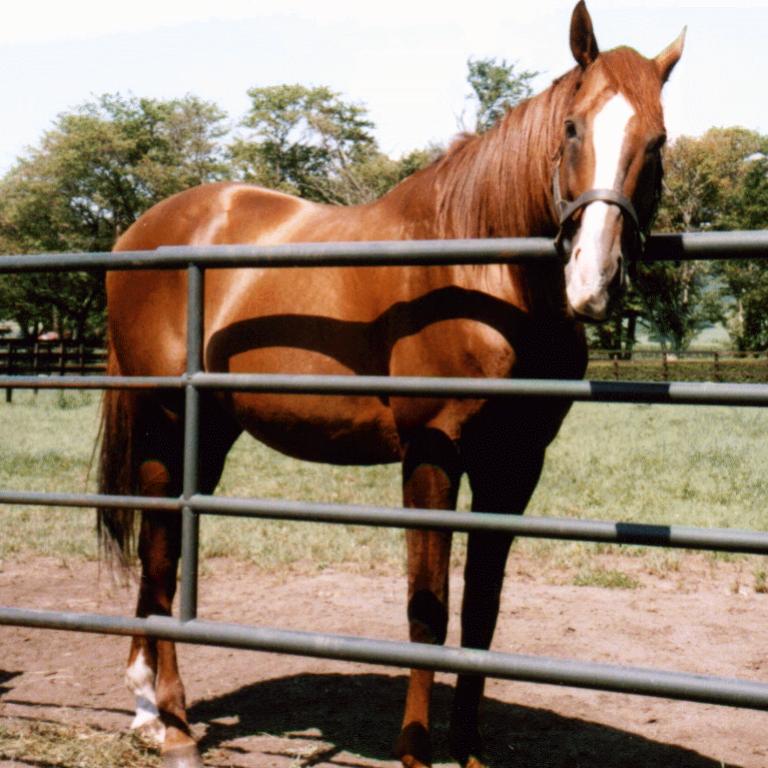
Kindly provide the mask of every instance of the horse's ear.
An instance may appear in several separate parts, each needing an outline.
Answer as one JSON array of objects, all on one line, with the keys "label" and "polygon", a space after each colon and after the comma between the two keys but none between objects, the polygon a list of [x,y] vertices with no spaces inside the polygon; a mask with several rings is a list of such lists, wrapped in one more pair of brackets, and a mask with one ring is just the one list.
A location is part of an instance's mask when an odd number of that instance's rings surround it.
[{"label": "horse's ear", "polygon": [[570,46],[574,57],[579,65],[584,69],[594,62],[600,52],[594,34],[592,22],[584,0],[580,0],[574,9],[571,20],[570,37]]},{"label": "horse's ear", "polygon": [[675,66],[679,60],[683,52],[687,28],[685,27],[677,39],[661,52],[654,60],[662,82],[666,82]]}]

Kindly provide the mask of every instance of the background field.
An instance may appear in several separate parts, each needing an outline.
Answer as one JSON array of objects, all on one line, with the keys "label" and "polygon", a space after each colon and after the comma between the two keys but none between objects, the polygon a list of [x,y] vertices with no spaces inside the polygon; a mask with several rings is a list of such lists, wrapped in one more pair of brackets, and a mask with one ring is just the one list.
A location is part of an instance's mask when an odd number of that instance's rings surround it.
[{"label": "background field", "polygon": [[[530,514],[675,524],[766,529],[764,501],[768,487],[766,476],[768,412],[749,408],[576,404],[549,452],[543,477],[528,510]],[[98,427],[98,395],[87,393],[16,392],[13,404],[0,404],[0,488],[80,491],[93,488],[92,451]],[[315,569],[343,564],[360,568],[400,569],[403,558],[402,534],[399,530],[203,517],[202,530],[203,555],[241,558],[269,571],[278,565]],[[232,451],[219,490],[220,494],[390,505],[400,504],[399,468],[395,465],[364,468],[335,467],[292,461],[243,436]],[[16,506],[1,510],[0,560],[34,554],[61,557],[97,558],[93,510],[60,510]],[[603,546],[526,541],[516,544],[549,558],[582,560],[612,548]],[[665,563],[674,562],[676,553],[657,551],[652,556]],[[459,506],[466,511],[470,498],[464,483]],[[463,536],[457,536],[456,559],[461,559]]]}]

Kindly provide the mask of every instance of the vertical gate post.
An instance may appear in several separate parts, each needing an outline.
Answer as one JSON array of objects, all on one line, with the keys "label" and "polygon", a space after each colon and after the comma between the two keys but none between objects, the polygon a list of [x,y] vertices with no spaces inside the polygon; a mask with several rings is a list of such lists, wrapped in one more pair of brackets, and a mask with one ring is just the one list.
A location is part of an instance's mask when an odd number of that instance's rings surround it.
[{"label": "vertical gate post", "polygon": [[[199,415],[199,392],[190,378],[202,369],[203,313],[204,271],[198,264],[189,264],[187,271],[188,279],[187,324],[187,359],[185,395],[183,470],[182,498],[187,502],[199,489]],[[182,565],[179,615],[182,621],[189,621],[197,617],[199,527],[199,515],[186,503],[182,510]]]}]

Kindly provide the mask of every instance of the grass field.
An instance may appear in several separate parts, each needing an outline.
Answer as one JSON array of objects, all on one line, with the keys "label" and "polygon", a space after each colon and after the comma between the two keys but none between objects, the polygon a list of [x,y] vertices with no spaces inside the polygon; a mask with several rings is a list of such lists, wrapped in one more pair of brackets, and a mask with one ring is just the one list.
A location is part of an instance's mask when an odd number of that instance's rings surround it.
[{"label": "grass field", "polygon": [[[528,510],[529,514],[687,525],[767,529],[765,514],[768,412],[755,409],[667,406],[576,404],[549,452],[543,477]],[[94,489],[91,456],[98,425],[98,395],[86,393],[15,392],[13,404],[0,403],[0,488],[38,491]],[[269,570],[279,565],[314,569],[334,565],[384,568],[401,567],[403,559],[402,533],[398,530],[204,517],[202,524],[203,555],[247,559]],[[322,501],[400,505],[399,467],[347,468],[297,462],[269,450],[247,437],[240,439],[231,454],[218,492],[225,495],[307,499]],[[0,560],[33,553],[64,558],[97,556],[93,510],[63,510],[15,506],[0,508]],[[517,543],[548,557],[583,560],[595,552],[596,545],[527,541]],[[463,487],[460,506],[468,508],[469,495]],[[674,553],[658,552],[653,556],[668,562]],[[456,559],[461,557],[463,539],[457,536]]]}]

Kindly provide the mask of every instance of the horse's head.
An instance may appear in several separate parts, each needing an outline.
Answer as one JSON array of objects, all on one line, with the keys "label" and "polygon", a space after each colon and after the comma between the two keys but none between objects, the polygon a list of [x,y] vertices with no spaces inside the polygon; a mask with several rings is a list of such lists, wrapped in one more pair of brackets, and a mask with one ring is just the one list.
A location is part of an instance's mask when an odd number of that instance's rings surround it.
[{"label": "horse's head", "polygon": [[662,177],[661,152],[666,137],[661,100],[662,87],[682,54],[685,30],[672,44],[653,59],[647,59],[628,47],[600,53],[586,6],[582,0],[573,11],[570,35],[571,48],[578,65],[562,130],[561,146],[553,176],[553,194],[560,222],[558,245],[566,261],[566,293],[571,310],[579,318],[598,321],[606,318],[610,297],[624,286],[627,262],[636,256],[649,229],[658,203]]}]

